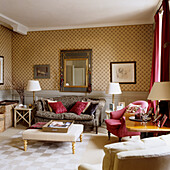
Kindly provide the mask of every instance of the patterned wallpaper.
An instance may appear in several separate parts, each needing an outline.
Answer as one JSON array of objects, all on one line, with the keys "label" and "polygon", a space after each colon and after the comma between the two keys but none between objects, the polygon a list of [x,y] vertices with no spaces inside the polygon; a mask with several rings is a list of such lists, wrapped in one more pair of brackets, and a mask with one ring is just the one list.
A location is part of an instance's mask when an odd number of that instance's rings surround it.
[{"label": "patterned wallpaper", "polygon": [[110,62],[131,61],[136,61],[137,65],[136,72],[137,75],[136,84],[125,84],[121,85],[122,91],[148,91],[149,89],[151,69],[152,55],[152,47],[153,29],[153,25],[135,25],[133,26],[119,26],[113,27],[93,28],[49,31],[29,32],[28,35],[21,35],[13,32],[13,58],[12,62],[13,66],[13,75],[14,79],[18,79],[22,80],[26,82],[26,84],[29,79],[33,79],[33,66],[41,64],[50,64],[50,73],[51,71],[50,79],[39,79],[42,89],[47,90],[59,90],[60,74],[60,50],[85,49],[92,49],[92,86],[93,90],[99,91],[105,90],[107,85],[110,80]]},{"label": "patterned wallpaper", "polygon": [[0,85],[0,90],[10,89],[11,88],[12,72],[12,31],[11,31],[4,27],[0,25],[0,56],[4,56],[4,85]]}]

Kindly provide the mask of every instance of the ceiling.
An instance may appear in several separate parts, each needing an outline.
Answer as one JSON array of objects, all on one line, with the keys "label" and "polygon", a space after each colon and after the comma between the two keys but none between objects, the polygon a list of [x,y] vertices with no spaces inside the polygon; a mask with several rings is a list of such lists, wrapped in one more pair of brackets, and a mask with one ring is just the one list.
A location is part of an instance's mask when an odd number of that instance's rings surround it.
[{"label": "ceiling", "polygon": [[63,29],[86,28],[98,27],[111,26],[126,25],[147,24],[153,23],[153,17],[156,10],[160,4],[160,0],[0,0],[0,23],[3,25],[13,29],[15,31],[26,35],[28,31],[54,30]]}]

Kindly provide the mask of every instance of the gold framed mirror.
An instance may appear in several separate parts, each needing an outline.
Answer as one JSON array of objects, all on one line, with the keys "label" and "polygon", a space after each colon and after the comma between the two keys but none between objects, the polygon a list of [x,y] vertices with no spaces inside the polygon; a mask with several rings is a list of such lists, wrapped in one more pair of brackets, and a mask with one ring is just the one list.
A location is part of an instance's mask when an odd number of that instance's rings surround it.
[{"label": "gold framed mirror", "polygon": [[92,90],[91,80],[92,68],[91,58],[92,50],[61,50],[61,66],[60,85],[60,90],[62,91],[66,91],[73,92],[71,91],[80,92],[91,92]]}]

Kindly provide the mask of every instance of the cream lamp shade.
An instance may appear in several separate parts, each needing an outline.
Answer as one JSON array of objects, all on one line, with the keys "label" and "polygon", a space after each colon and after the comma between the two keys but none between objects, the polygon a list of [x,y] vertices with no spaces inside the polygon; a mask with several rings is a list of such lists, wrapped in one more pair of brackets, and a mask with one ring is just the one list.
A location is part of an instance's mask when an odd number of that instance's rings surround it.
[{"label": "cream lamp shade", "polygon": [[112,94],[112,98],[113,108],[114,110],[114,94],[121,94],[122,93],[120,87],[119,83],[112,83],[110,82],[107,87],[106,92],[108,94]]},{"label": "cream lamp shade", "polygon": [[40,91],[41,89],[40,85],[38,80],[29,80],[27,86],[27,91],[33,91],[33,104],[35,101],[35,91]]},{"label": "cream lamp shade", "polygon": [[121,94],[122,93],[120,87],[119,83],[109,83],[107,87],[106,92],[108,94]]},{"label": "cream lamp shade", "polygon": [[170,81],[166,82],[155,82],[151,90],[147,99],[150,100],[170,100]]}]

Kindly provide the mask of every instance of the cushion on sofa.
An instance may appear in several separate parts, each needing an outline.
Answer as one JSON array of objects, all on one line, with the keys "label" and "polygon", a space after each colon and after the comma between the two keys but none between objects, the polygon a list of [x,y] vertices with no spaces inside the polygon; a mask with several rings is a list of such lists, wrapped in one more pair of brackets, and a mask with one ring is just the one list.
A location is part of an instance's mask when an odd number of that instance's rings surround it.
[{"label": "cushion on sofa", "polygon": [[49,104],[53,110],[56,114],[67,112],[67,110],[62,103],[63,102],[58,101],[60,102],[51,102],[53,103],[49,102]]},{"label": "cushion on sofa", "polygon": [[98,103],[95,104],[91,103],[90,105],[83,114],[94,115],[95,115],[95,112],[98,106]]},{"label": "cushion on sofa", "polygon": [[83,102],[77,101],[75,105],[73,106],[69,112],[72,112],[77,114],[80,115],[85,108],[87,106],[88,102]]},{"label": "cushion on sofa", "polygon": [[94,118],[93,114],[91,117],[91,115],[87,115],[83,114],[78,115],[74,113],[63,113],[64,115],[64,119],[69,120],[93,120]]},{"label": "cushion on sofa", "polygon": [[64,119],[64,115],[62,114],[57,114],[53,112],[45,111],[37,111],[35,115],[37,117],[45,118],[48,119],[52,119],[53,121],[53,119],[57,120],[61,120]]},{"label": "cushion on sofa", "polygon": [[83,96],[64,96],[60,97],[54,97],[53,100],[61,101],[63,105],[64,105],[67,110],[69,110],[74,106],[77,101],[83,101],[81,100],[86,101],[87,99],[87,98]]}]

